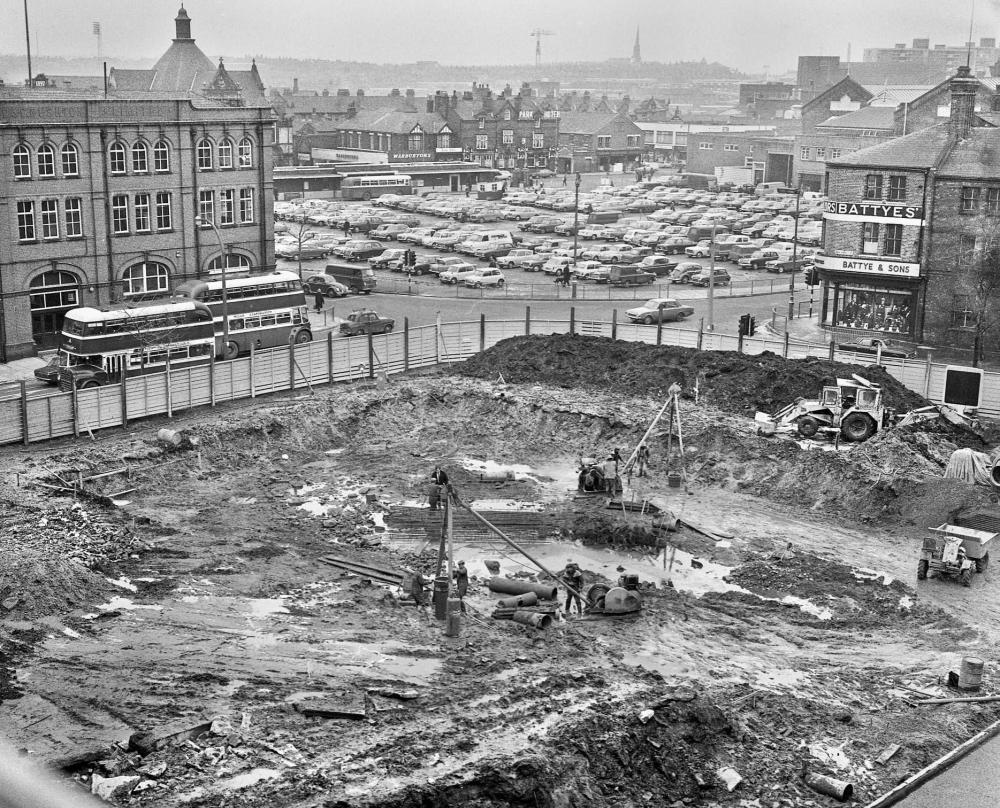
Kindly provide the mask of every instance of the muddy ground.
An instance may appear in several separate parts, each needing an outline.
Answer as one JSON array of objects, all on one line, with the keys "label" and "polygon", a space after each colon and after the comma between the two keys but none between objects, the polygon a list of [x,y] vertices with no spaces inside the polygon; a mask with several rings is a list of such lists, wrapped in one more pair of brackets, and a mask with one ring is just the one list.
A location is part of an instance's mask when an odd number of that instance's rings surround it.
[{"label": "muddy ground", "polygon": [[[859,800],[869,800],[999,717],[993,705],[912,706],[914,691],[945,695],[944,677],[968,654],[986,658],[985,690],[992,693],[1000,611],[995,572],[977,575],[971,590],[946,580],[915,581],[915,566],[924,529],[991,500],[991,492],[940,478],[949,453],[977,438],[938,425],[892,430],[849,450],[827,451],[757,434],[749,410],[789,395],[802,370],[764,358],[755,366],[638,345],[611,358],[600,340],[553,341],[547,350],[531,337],[458,374],[429,374],[183,414],[168,423],[199,440],[192,450],[171,453],[155,444],[156,421],[96,435],[96,440],[4,451],[0,548],[0,727],[24,754],[50,763],[85,790],[103,777],[130,776],[114,800],[123,806],[260,806],[797,806],[834,804],[803,785],[803,769],[851,781]],[[394,587],[344,573],[320,560],[329,555],[433,573],[442,518],[424,505],[427,474],[440,461],[463,501],[489,512],[549,570],[575,559],[589,584],[636,572],[644,583],[644,610],[630,617],[571,617],[543,631],[490,618],[495,597],[483,586],[490,560],[510,576],[531,576],[532,565],[464,517],[455,519],[455,559],[465,560],[473,575],[468,614],[456,639]],[[666,432],[653,433],[651,476],[631,479],[624,498],[652,502],[713,535],[682,527],[664,534],[647,514],[612,512],[603,497],[577,495],[575,457],[633,447],[659,406],[665,367],[705,368],[698,404],[683,402],[687,487],[668,486]],[[41,485],[124,465],[131,477],[93,485],[116,500],[69,498]],[[805,396],[823,374],[844,372],[818,362]],[[550,365],[574,364],[580,387]],[[318,700],[342,718],[310,715]],[[883,765],[874,761],[894,743],[902,748]],[[609,383],[625,363],[631,384]],[[515,479],[482,480],[501,466]],[[511,385],[492,384],[499,366]]]}]

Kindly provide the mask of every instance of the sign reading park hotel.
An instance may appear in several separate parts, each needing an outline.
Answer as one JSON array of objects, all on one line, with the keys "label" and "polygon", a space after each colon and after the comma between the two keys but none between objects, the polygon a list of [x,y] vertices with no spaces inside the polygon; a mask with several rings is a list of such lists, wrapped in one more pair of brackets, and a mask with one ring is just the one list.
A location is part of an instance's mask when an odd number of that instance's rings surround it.
[{"label": "sign reading park hotel", "polygon": [[919,206],[898,205],[872,201],[868,202],[848,202],[826,201],[824,211],[824,218],[830,220],[886,223],[897,224],[923,225],[923,208]]},{"label": "sign reading park hotel", "polygon": [[819,254],[814,257],[816,266],[824,270],[840,272],[849,272],[886,277],[919,278],[920,264],[883,259],[871,258],[845,258]]}]

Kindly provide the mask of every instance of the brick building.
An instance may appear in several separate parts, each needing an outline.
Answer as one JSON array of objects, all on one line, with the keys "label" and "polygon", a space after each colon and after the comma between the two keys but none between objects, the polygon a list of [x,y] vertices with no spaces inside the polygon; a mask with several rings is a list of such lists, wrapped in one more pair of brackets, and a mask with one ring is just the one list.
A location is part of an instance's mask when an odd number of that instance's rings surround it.
[{"label": "brick building", "polygon": [[950,82],[950,115],[947,121],[828,163],[830,200],[825,218],[824,248],[818,264],[823,285],[821,321],[830,328],[853,334],[889,335],[949,348],[995,348],[998,334],[995,319],[1000,297],[1000,287],[992,283],[1000,250],[1000,167],[993,156],[1000,152],[1000,130],[974,111],[980,84],[964,66]]},{"label": "brick building", "polygon": [[620,163],[626,172],[642,160],[645,132],[623,112],[612,113],[596,112],[561,112],[559,118],[559,144],[556,170],[560,173],[606,171]]},{"label": "brick building", "polygon": [[812,132],[801,134],[795,138],[794,185],[804,190],[826,192],[826,160],[833,160],[892,138],[896,136],[894,110],[892,106],[864,106],[857,110],[835,116],[812,128]]},{"label": "brick building", "polygon": [[792,183],[792,173],[794,138],[770,136],[752,132],[712,131],[693,132],[688,136],[685,170],[692,173],[713,174],[719,167],[738,167],[751,170],[753,174],[747,177],[747,183],[756,184],[763,182],[781,182],[787,185]]},{"label": "brick building", "polygon": [[[220,65],[208,78],[202,94],[119,90],[112,94],[7,88],[0,90],[0,355],[2,361],[33,354],[37,348],[53,344],[67,309],[82,305],[103,305],[164,295],[185,279],[221,271],[224,266],[241,270],[273,267],[273,201],[271,150],[274,115],[266,101],[249,99]],[[222,252],[212,228],[195,226],[194,217],[198,213],[215,220],[225,244]]]}]

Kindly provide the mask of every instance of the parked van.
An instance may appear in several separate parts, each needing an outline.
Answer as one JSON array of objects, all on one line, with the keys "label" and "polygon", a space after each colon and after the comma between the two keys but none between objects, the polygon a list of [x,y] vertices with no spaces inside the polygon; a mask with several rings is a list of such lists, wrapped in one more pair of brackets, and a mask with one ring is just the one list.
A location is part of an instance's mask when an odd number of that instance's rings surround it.
[{"label": "parked van", "polygon": [[332,276],[338,281],[348,287],[352,292],[368,294],[377,287],[377,283],[374,269],[368,266],[344,264],[327,264],[325,274]]},{"label": "parked van", "polygon": [[705,239],[713,239],[713,230],[715,239],[722,235],[729,233],[729,227],[725,225],[716,225],[716,227],[700,225],[689,227],[686,235],[688,239],[696,242]]},{"label": "parked van", "polygon": [[586,224],[610,224],[618,221],[621,213],[613,211],[602,211],[591,213],[587,216]]},{"label": "parked van", "polygon": [[503,245],[512,248],[513,240],[509,231],[503,230],[483,230],[471,234],[461,242],[457,244],[455,248],[457,252],[473,255],[487,247]]}]

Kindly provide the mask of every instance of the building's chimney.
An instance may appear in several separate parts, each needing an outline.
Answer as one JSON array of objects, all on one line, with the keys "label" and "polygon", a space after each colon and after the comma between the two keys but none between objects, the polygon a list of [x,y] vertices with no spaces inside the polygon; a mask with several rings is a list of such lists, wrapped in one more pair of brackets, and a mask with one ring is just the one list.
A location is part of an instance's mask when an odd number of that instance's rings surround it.
[{"label": "building's chimney", "polygon": [[436,99],[432,97],[426,97],[426,112],[431,113],[435,112],[435,103]]},{"label": "building's chimney", "polygon": [[362,89],[358,89],[356,94],[358,98],[363,98],[365,94],[364,90]]},{"label": "building's chimney", "polygon": [[292,92],[296,95],[299,91],[299,79],[297,78],[293,78],[293,83]]},{"label": "building's chimney", "polygon": [[406,89],[405,94],[406,98],[411,99],[415,98],[415,91],[412,89]]},{"label": "building's chimney", "polygon": [[976,94],[980,85],[978,80],[972,76],[968,65],[959,66],[956,76],[950,81],[951,103],[949,124],[950,132],[955,139],[962,139],[967,138],[974,123]]},{"label": "building's chimney", "polygon": [[345,88],[339,88],[337,92],[337,97],[350,97],[350,91]]}]

